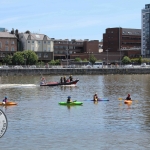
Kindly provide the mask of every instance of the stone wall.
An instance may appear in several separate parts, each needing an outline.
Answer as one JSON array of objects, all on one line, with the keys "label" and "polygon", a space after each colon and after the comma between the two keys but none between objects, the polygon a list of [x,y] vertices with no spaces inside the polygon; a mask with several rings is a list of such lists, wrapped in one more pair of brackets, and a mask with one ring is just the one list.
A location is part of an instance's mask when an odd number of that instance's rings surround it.
[{"label": "stone wall", "polygon": [[71,75],[95,75],[112,74],[150,74],[150,68],[132,68],[124,69],[126,68],[116,69],[109,68],[97,69],[72,69],[68,68],[60,69],[52,69],[50,68],[48,69],[44,68],[46,69],[0,69],[0,76],[14,76],[31,75]]}]

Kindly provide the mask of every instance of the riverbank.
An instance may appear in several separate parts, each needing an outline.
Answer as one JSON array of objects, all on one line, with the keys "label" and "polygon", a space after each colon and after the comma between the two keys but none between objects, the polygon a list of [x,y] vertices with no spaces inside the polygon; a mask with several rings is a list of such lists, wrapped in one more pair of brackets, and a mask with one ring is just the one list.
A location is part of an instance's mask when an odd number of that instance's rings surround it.
[{"label": "riverbank", "polygon": [[33,68],[31,69],[26,68],[22,69],[0,69],[0,76],[14,76],[31,75],[64,75],[71,75],[69,74],[76,75],[97,75],[114,74],[150,74],[150,68],[107,68],[95,69],[91,69],[73,68],[65,68],[61,69],[55,68],[56,69],[50,68]]}]

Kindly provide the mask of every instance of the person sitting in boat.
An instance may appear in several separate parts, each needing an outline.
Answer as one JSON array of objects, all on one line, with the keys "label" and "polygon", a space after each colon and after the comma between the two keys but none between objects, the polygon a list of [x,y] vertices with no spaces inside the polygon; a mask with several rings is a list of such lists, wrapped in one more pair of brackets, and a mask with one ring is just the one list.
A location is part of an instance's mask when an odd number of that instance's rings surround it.
[{"label": "person sitting in boat", "polygon": [[60,78],[60,83],[64,82],[63,81],[63,77]]},{"label": "person sitting in boat", "polygon": [[41,80],[41,84],[46,84],[46,81],[44,77],[42,77]]},{"label": "person sitting in boat", "polygon": [[2,102],[3,104],[7,104],[5,103],[8,101],[7,97],[5,97]]},{"label": "person sitting in boat", "polygon": [[98,96],[96,92],[93,97],[93,100],[96,101],[98,100]]},{"label": "person sitting in boat", "polygon": [[71,83],[73,80],[73,78],[71,74],[69,78],[70,80]]},{"label": "person sitting in boat", "polygon": [[126,100],[131,100],[130,94],[128,94],[128,97],[127,95]]},{"label": "person sitting in boat", "polygon": [[64,83],[66,83],[66,76],[64,76]]},{"label": "person sitting in boat", "polygon": [[67,103],[71,103],[72,102],[71,97],[72,96],[68,96],[67,101]]}]

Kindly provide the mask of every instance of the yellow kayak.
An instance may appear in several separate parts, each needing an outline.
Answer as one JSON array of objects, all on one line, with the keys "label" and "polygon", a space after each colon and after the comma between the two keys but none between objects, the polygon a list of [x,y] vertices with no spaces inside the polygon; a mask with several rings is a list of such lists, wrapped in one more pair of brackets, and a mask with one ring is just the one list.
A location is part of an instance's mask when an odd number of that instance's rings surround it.
[{"label": "yellow kayak", "polygon": [[8,103],[7,101],[4,105],[1,101],[0,104],[0,105],[7,106],[13,105],[17,105],[17,103],[10,101]]},{"label": "yellow kayak", "polygon": [[125,100],[124,103],[127,104],[132,104],[132,100]]}]

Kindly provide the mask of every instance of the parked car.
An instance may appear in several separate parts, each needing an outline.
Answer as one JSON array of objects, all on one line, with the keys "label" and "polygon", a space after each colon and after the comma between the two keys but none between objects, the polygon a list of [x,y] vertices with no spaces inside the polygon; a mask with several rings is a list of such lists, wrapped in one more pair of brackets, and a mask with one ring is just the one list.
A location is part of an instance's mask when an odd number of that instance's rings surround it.
[{"label": "parked car", "polygon": [[146,67],[146,63],[142,63],[141,66],[142,67]]},{"label": "parked car", "polygon": [[133,65],[131,64],[127,64],[129,65],[124,65],[124,68],[133,68]]},{"label": "parked car", "polygon": [[23,69],[23,67],[21,66],[14,66],[14,69]]},{"label": "parked car", "polygon": [[36,66],[35,65],[31,65],[31,66],[28,67],[30,68],[36,68]]},{"label": "parked car", "polygon": [[8,69],[9,67],[5,65],[2,67]]}]

